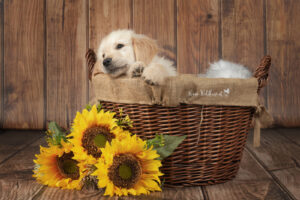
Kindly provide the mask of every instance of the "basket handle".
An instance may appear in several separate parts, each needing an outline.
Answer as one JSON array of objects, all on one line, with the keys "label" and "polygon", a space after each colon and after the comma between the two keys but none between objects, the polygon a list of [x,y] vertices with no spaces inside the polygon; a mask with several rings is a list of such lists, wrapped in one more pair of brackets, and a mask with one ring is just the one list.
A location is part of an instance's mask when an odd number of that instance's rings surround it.
[{"label": "basket handle", "polygon": [[97,58],[96,54],[93,49],[88,49],[88,50],[85,56],[87,64],[88,70],[88,74],[89,80],[91,80],[94,68],[94,66],[96,62]]},{"label": "basket handle", "polygon": [[263,88],[267,83],[269,73],[269,69],[271,65],[271,56],[267,55],[261,59],[260,65],[256,68],[256,70],[254,74],[254,78],[255,76],[258,80],[258,88],[257,92],[259,93],[262,87]]}]

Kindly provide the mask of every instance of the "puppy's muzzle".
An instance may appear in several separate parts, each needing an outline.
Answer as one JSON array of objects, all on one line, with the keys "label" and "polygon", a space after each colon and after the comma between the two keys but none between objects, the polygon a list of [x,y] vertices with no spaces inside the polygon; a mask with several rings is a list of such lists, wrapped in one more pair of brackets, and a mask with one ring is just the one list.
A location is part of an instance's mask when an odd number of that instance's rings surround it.
[{"label": "puppy's muzzle", "polygon": [[105,58],[103,61],[103,66],[107,68],[111,65],[112,61],[112,58]]}]

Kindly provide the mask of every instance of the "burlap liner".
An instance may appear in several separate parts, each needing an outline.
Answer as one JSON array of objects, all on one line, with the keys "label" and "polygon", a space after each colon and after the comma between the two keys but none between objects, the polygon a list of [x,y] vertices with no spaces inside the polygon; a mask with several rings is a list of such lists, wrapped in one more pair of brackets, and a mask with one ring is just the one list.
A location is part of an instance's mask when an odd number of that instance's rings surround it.
[{"label": "burlap liner", "polygon": [[120,103],[145,104],[151,105],[156,104],[166,106],[176,106],[182,103],[190,104],[209,105],[245,106],[256,107],[255,122],[255,135],[254,146],[259,146],[260,132],[260,127],[265,126],[269,126],[272,122],[272,118],[263,106],[259,104],[257,91],[258,87],[258,82],[256,78],[244,79],[219,78],[217,79],[197,77],[196,75],[183,75],[167,78],[164,85],[158,86],[152,86],[145,83],[145,81],[140,78],[119,78],[115,79],[103,74],[97,74],[92,78],[93,95],[93,99],[92,103],[96,103],[99,100]]},{"label": "burlap liner", "polygon": [[167,78],[165,84],[161,86],[152,86],[147,84],[140,78],[121,78],[115,79],[103,74],[99,74],[94,77],[92,82],[94,91],[95,98],[98,100],[108,101],[122,103],[129,103],[146,104],[151,105],[156,104],[166,106],[176,106],[182,103],[190,104],[211,105],[245,106],[251,106],[255,107],[258,106],[257,100],[258,96],[257,91],[258,83],[256,78],[244,79],[222,79],[200,78],[194,75],[182,75],[175,77],[171,77]]}]

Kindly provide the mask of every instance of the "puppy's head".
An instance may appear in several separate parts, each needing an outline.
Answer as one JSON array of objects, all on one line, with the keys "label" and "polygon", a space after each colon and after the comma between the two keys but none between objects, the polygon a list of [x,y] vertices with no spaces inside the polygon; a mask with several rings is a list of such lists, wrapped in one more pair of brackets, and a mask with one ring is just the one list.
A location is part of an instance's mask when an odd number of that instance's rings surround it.
[{"label": "puppy's head", "polygon": [[136,62],[136,61],[140,61],[147,65],[149,64],[157,52],[158,48],[155,41],[143,35],[139,35],[130,30],[118,30],[111,33],[103,39],[98,50],[97,55],[98,61],[102,72],[109,74],[113,77],[117,77],[126,73],[130,66]]}]

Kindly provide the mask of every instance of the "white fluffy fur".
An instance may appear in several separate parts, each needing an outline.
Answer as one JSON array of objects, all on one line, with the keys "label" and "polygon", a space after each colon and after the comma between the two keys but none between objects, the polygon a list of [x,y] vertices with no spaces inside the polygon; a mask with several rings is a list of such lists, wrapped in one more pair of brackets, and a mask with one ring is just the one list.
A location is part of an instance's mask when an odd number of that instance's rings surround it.
[{"label": "white fluffy fur", "polygon": [[252,77],[252,74],[245,66],[227,61],[223,60],[218,60],[220,61],[211,64],[206,74],[205,73],[205,77],[212,78],[248,78]]},{"label": "white fluffy fur", "polygon": [[[112,32],[108,35],[102,40],[97,52],[97,56],[98,62],[97,66],[99,67],[101,71],[110,75],[113,77],[118,77],[124,75],[130,77],[142,76],[148,84],[163,84],[165,77],[172,76],[176,76],[176,71],[173,62],[163,57],[159,57],[155,50],[160,49],[156,45],[155,41],[143,35],[137,34],[130,30],[118,30]],[[112,62],[111,66],[107,67],[103,66],[103,60],[106,58],[111,58]],[[140,41],[140,45],[138,49],[135,45],[135,39]],[[125,45],[121,49],[117,49],[116,47],[119,43]],[[144,60],[142,59],[138,60],[138,56],[142,57],[143,56]],[[142,48],[145,42],[145,50]],[[141,54],[145,52],[145,56]],[[146,55],[147,51],[150,55]],[[145,58],[149,58],[148,62]],[[141,73],[137,75],[138,71]],[[151,47],[149,51],[149,45]],[[143,69],[142,73],[140,69]]]}]

